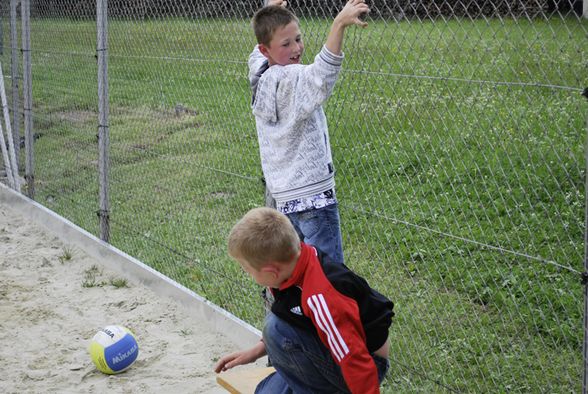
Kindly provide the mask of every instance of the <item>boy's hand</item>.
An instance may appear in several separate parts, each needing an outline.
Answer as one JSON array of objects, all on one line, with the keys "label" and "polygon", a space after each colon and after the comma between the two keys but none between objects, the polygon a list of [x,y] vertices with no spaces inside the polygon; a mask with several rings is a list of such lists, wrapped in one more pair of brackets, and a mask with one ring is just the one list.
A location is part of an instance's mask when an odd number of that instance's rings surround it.
[{"label": "boy's hand", "polygon": [[217,373],[223,372],[236,366],[250,363],[254,362],[259,358],[266,354],[265,349],[265,344],[261,341],[249,349],[232,353],[228,355],[224,356],[216,363],[213,370]]},{"label": "boy's hand", "polygon": [[365,4],[364,0],[349,0],[344,7],[335,18],[325,44],[325,47],[334,54],[340,55],[342,46],[344,33],[347,27],[351,25],[357,25],[362,27],[366,27],[367,23],[360,19],[361,15],[369,12],[369,7]]},{"label": "boy's hand", "polygon": [[363,27],[367,27],[368,23],[360,19],[360,16],[369,12],[369,8],[367,4],[362,0],[349,0],[344,7],[335,18],[334,22],[339,23],[342,27],[346,27],[352,25],[357,25]]},{"label": "boy's hand", "polygon": [[287,4],[287,1],[283,0],[266,0],[265,2],[265,6],[281,6],[285,8],[286,8]]}]

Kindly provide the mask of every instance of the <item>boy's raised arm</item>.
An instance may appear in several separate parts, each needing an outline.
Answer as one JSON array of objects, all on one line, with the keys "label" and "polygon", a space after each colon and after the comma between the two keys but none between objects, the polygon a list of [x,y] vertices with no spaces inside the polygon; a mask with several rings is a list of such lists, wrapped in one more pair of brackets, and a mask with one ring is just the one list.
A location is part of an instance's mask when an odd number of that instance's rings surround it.
[{"label": "boy's raised arm", "polygon": [[345,28],[351,25],[357,25],[365,28],[368,24],[360,19],[361,15],[369,12],[369,8],[367,4],[365,4],[364,0],[349,0],[344,7],[335,18],[333,22],[328,36],[326,41],[325,46],[329,51],[336,55],[340,55],[342,50],[342,46]]}]

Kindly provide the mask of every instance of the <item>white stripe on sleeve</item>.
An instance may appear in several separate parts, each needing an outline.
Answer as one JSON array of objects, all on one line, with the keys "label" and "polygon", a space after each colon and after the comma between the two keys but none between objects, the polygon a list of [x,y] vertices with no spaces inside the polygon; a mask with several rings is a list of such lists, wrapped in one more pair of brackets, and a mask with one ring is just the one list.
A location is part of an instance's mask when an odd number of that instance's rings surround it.
[{"label": "white stripe on sleeve", "polygon": [[326,334],[328,342],[332,352],[336,357],[339,362],[349,353],[349,349],[345,342],[341,336],[339,331],[334,322],[329,309],[322,294],[312,296],[307,299],[307,303],[313,313],[316,322],[321,330]]}]

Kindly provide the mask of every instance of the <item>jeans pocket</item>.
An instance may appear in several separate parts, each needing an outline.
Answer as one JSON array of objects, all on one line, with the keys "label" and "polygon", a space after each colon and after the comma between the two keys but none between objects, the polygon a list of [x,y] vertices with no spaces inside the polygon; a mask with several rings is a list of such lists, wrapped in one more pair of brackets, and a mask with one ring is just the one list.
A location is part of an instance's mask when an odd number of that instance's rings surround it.
[{"label": "jeans pocket", "polygon": [[314,238],[319,232],[321,227],[321,222],[320,211],[313,209],[311,210],[302,212],[297,214],[298,218],[298,226],[302,232],[305,239],[309,240]]}]

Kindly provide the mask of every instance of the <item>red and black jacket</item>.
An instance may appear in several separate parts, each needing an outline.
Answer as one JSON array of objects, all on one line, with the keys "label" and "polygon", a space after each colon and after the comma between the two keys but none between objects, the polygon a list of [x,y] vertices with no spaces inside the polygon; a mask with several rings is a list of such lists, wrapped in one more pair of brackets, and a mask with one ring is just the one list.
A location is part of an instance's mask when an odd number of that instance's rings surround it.
[{"label": "red and black jacket", "polygon": [[370,354],[380,348],[386,341],[391,320],[394,315],[392,302],[369,286],[367,282],[342,264],[328,262],[314,247],[302,243],[301,253],[292,276],[278,289],[272,289],[275,300],[272,306],[272,312],[282,319],[298,327],[316,332],[342,370],[345,381],[352,393],[379,393],[379,388],[377,369]]}]

